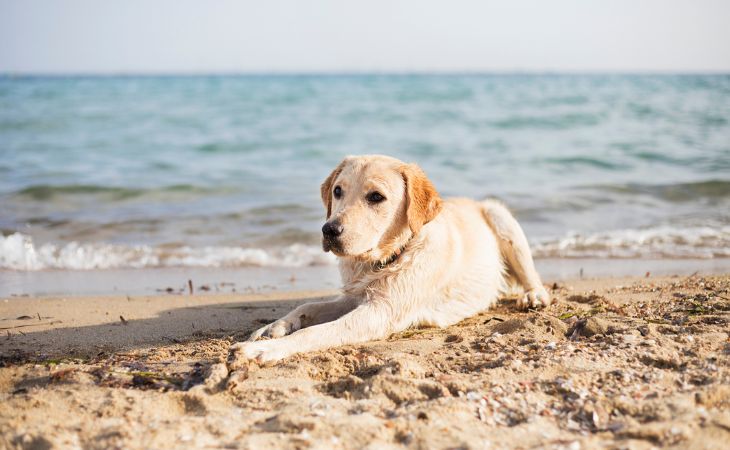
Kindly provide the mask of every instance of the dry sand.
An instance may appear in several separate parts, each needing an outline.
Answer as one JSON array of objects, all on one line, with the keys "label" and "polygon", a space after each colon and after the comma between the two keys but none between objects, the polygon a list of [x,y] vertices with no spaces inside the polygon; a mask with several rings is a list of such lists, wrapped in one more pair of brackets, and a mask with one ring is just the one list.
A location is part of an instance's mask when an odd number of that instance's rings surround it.
[{"label": "dry sand", "polygon": [[498,307],[446,329],[412,329],[384,340],[296,356],[267,367],[251,366],[248,373],[238,373],[214,386],[208,372],[226,358],[228,345],[268,321],[279,317],[297,304],[333,293],[136,297],[0,298],[0,447],[15,448],[495,448],[728,448],[730,433],[730,276],[583,280],[551,286],[558,303],[542,311],[518,312],[514,300],[506,299]]}]

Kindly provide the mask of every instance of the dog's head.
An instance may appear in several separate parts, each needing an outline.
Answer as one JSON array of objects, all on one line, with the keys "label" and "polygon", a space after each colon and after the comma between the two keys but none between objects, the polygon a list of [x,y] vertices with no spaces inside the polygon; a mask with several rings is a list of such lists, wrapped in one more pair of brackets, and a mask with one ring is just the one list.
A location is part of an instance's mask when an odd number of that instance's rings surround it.
[{"label": "dog's head", "polygon": [[323,227],[323,248],[339,256],[355,258],[368,261],[381,261],[388,258],[401,247],[426,224],[435,218],[441,209],[442,202],[437,192],[422,170],[414,164],[407,164],[388,156],[368,155],[345,158],[326,179],[321,187],[321,196],[327,212],[327,221]]}]

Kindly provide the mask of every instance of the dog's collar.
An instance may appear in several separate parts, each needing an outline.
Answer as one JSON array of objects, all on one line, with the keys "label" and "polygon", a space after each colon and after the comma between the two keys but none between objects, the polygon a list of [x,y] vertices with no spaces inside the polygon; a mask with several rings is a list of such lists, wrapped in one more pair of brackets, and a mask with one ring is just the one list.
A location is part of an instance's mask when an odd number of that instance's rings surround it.
[{"label": "dog's collar", "polygon": [[406,244],[396,250],[390,257],[383,261],[378,261],[372,264],[374,271],[378,271],[382,270],[387,267],[393,263],[398,259],[405,249],[408,244],[408,241]]}]

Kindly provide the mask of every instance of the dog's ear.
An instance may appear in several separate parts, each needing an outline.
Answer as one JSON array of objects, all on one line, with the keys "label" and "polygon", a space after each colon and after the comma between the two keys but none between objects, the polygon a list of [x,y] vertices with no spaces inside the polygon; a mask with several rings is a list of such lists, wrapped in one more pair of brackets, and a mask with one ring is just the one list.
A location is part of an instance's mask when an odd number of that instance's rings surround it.
[{"label": "dog's ear", "polygon": [[322,184],[320,189],[323,203],[327,211],[326,217],[328,220],[331,215],[332,193],[333,183],[342,170],[346,160],[343,160],[332,172],[325,180]]},{"label": "dog's ear", "polygon": [[421,168],[414,164],[406,164],[401,167],[400,171],[405,182],[406,200],[406,209],[408,224],[413,234],[417,234],[423,226],[435,218],[442,209],[442,200],[434,187]]}]

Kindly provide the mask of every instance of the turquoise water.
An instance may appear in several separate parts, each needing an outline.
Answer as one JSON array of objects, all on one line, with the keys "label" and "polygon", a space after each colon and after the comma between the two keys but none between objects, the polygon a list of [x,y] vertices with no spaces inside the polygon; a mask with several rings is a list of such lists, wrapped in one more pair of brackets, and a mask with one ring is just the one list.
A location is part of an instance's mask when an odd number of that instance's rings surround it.
[{"label": "turquoise water", "polygon": [[333,262],[318,246],[324,211],[319,200],[319,184],[345,154],[383,153],[422,165],[444,196],[498,197],[508,203],[523,224],[539,257],[730,257],[730,76],[512,75],[390,75],[314,76],[267,76],[0,78],[0,268],[20,269],[173,266],[293,266]]}]

